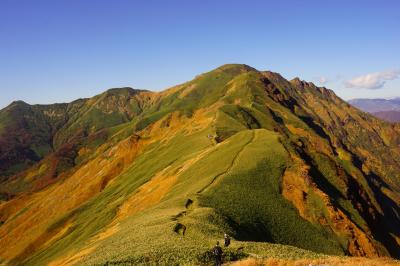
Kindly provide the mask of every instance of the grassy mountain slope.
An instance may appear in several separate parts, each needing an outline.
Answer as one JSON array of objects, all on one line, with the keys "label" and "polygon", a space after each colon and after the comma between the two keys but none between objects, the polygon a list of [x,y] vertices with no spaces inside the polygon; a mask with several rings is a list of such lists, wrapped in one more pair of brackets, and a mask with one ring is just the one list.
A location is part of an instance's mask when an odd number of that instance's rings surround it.
[{"label": "grassy mountain slope", "polygon": [[[43,110],[34,116],[35,126],[17,126],[36,138],[22,150],[30,150],[32,145],[45,145],[47,150],[24,165],[22,172],[12,166],[21,162],[11,158],[4,166],[0,191],[4,196],[0,208],[0,244],[8,248],[0,252],[0,257],[6,264],[44,265],[127,263],[201,263],[210,259],[207,250],[227,231],[236,240],[228,253],[230,260],[241,257],[234,248],[243,246],[246,253],[282,256],[278,249],[290,257],[319,257],[315,252],[334,255],[347,254],[361,256],[400,256],[399,236],[400,164],[400,128],[361,112],[341,100],[331,91],[297,79],[288,82],[277,73],[258,71],[246,65],[224,65],[193,80],[159,93],[126,89],[113,89],[95,97],[70,104],[58,105],[61,114],[42,127],[37,126],[48,118]],[[0,112],[2,129],[10,127],[10,105]],[[25,105],[28,110],[46,107]],[[9,151],[18,150],[16,143]],[[289,245],[274,245],[267,242]]]},{"label": "grassy mountain slope", "polygon": [[[37,162],[51,151],[55,150],[68,143],[72,143],[83,137],[87,137],[93,133],[103,129],[118,125],[129,121],[140,113],[146,106],[148,96],[141,97],[141,93],[146,94],[144,91],[139,91],[128,88],[122,88],[120,89],[111,89],[104,93],[89,99],[78,100],[69,104],[39,105],[29,105],[23,102],[15,102],[1,111],[0,116],[0,132],[1,136],[0,140],[7,146],[7,150],[2,151],[2,155],[8,158],[2,164],[3,175],[9,173],[14,173],[33,162]],[[23,160],[26,160],[27,165],[20,165],[20,168],[14,165],[9,166],[7,162],[14,163],[18,163],[19,161],[23,164]]]},{"label": "grassy mountain slope", "polygon": [[1,145],[0,170],[2,174],[7,176],[16,173],[37,162],[47,154],[52,151],[52,136],[59,126],[64,122],[67,105],[63,104],[42,106],[31,106],[23,102],[15,102],[4,109],[0,111],[0,132],[1,136],[0,141]]}]

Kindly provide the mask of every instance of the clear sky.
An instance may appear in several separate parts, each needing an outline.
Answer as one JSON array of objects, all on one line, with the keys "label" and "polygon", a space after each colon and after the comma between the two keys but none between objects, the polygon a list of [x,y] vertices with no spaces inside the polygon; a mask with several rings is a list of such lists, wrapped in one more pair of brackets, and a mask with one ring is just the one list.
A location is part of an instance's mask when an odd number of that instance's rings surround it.
[{"label": "clear sky", "polygon": [[159,90],[190,80],[196,75],[210,70],[226,63],[245,63],[258,69],[278,72],[288,79],[298,77],[332,89],[344,99],[363,97],[387,97],[400,96],[400,0],[295,1],[263,1],[207,0],[195,1],[111,0],[107,1],[57,0],[0,0],[0,108],[18,99],[31,103],[49,103],[70,101],[77,98],[92,96],[112,87],[128,86],[142,89]]}]

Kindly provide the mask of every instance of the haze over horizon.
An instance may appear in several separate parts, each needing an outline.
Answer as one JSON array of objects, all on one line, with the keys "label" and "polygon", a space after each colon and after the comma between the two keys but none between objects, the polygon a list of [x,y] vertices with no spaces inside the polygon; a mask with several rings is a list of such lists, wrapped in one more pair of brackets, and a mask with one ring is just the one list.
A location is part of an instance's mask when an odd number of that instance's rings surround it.
[{"label": "haze over horizon", "polygon": [[115,1],[111,4],[105,1],[34,1],[1,1],[0,6],[0,69],[0,109],[15,100],[22,100],[32,104],[43,103],[66,102],[100,93],[109,88],[128,86],[139,89],[160,90],[190,80],[195,76],[227,63],[243,63],[259,69],[278,72],[288,79],[296,77],[332,89],[342,98],[384,98],[400,96],[400,68],[399,37],[400,19],[398,12],[400,5],[398,1],[336,1],[332,3],[321,3],[317,1],[304,1],[300,4],[288,1],[276,2],[252,1],[246,5],[224,1],[204,1],[200,3],[176,1],[163,2],[151,1],[141,2]]}]

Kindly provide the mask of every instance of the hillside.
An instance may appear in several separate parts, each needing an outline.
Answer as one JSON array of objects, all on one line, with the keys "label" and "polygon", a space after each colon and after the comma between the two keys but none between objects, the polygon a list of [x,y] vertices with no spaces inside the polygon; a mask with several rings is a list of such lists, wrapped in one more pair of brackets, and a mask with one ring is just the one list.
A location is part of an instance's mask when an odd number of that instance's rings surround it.
[{"label": "hillside", "polygon": [[[400,126],[384,122],[353,107],[339,98],[330,90],[299,79],[287,80],[277,73],[257,70],[246,65],[230,64],[200,75],[193,80],[161,92],[140,91],[127,88],[113,89],[89,99],[83,99],[67,104],[37,105],[15,102],[0,111],[0,244],[0,262],[10,265],[62,265],[71,264],[88,265],[154,263],[201,263],[210,260],[207,251],[226,231],[233,237],[233,246],[229,251],[229,259],[237,259],[251,253],[267,256],[298,258],[318,258],[327,255],[346,255],[371,257],[384,256],[400,257]],[[243,247],[244,255],[237,252],[237,247]]]}]

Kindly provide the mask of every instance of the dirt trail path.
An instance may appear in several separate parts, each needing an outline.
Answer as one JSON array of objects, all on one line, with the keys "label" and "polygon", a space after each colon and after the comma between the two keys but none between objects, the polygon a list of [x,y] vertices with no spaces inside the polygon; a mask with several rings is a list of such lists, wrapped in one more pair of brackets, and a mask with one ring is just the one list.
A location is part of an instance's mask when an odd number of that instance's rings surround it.
[{"label": "dirt trail path", "polygon": [[238,159],[248,145],[254,141],[256,134],[254,130],[252,130],[251,133],[252,135],[249,141],[246,142],[243,146],[238,152],[233,159],[231,163],[226,170],[221,173],[217,174],[211,181],[210,183],[203,188],[196,193],[199,194],[200,194],[210,189],[218,180],[221,176],[225,175],[230,172],[235,165],[237,165]]},{"label": "dirt trail path", "polygon": [[[234,157],[231,163],[226,170],[216,175],[211,181],[211,182],[204,187],[196,193],[196,198],[202,193],[208,190],[215,185],[222,176],[228,174],[232,170],[234,166],[236,166],[240,156],[242,155],[247,146],[253,142],[256,137],[256,131],[252,130],[251,133],[251,137],[240,149]],[[188,198],[185,204],[185,211],[181,212],[174,217],[177,222],[173,230],[178,234],[185,235],[187,227],[181,222],[181,219],[186,216],[195,209],[195,206],[197,206],[197,199]]]}]

